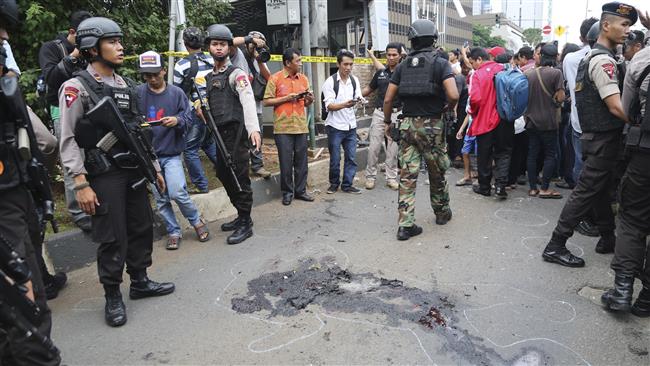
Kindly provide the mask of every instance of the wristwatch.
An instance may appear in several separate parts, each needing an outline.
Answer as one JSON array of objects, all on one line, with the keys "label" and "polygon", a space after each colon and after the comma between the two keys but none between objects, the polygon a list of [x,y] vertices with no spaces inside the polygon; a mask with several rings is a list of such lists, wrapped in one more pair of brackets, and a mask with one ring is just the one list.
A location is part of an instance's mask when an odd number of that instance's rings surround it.
[{"label": "wristwatch", "polygon": [[253,37],[249,35],[248,35],[244,37],[245,43],[248,44],[249,44],[253,42]]}]

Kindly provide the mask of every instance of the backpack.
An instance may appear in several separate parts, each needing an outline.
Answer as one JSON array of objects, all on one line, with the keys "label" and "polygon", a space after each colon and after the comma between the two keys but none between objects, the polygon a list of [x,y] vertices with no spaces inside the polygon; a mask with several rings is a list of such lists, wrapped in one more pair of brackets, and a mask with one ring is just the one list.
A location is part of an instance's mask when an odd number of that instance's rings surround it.
[{"label": "backpack", "polygon": [[528,103],[528,94],[529,86],[527,77],[519,69],[508,66],[503,70],[495,75],[495,84],[497,104],[497,110],[500,117],[505,120],[509,121],[513,121],[522,116],[526,111]]},{"label": "backpack", "polygon": [[[324,100],[325,100],[323,91],[321,93],[321,119],[322,121],[326,120],[328,115],[328,111],[325,105]],[[339,74],[337,73],[329,77],[333,79],[333,89],[335,93],[335,98],[338,97],[339,87],[339,80],[337,76]],[[351,74],[350,77],[353,88],[353,100],[356,96],[356,82],[354,77]]]}]

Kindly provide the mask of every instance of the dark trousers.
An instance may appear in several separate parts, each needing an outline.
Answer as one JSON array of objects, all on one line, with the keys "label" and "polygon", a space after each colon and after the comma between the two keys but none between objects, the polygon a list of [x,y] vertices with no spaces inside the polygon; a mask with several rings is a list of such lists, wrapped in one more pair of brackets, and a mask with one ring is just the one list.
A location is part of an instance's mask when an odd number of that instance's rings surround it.
[{"label": "dark trousers", "polygon": [[509,121],[501,120],[495,129],[485,134],[477,136],[477,143],[478,147],[477,160],[478,179],[481,189],[486,190],[490,190],[493,173],[492,165],[494,160],[494,173],[495,183],[497,187],[503,187],[507,184],[512,148],[514,137],[514,123]]},{"label": "dark trousers", "polygon": [[650,153],[633,152],[625,173],[621,181],[619,200],[620,205],[615,252],[611,267],[615,272],[635,276],[639,276],[646,287],[650,287],[650,252],[647,248],[647,237],[650,233]]},{"label": "dark trousers", "polygon": [[217,177],[222,183],[232,204],[238,212],[238,216],[244,218],[250,217],[253,202],[253,198],[249,173],[249,145],[245,127],[237,140],[238,131],[240,127],[238,123],[232,123],[227,125],[218,127],[221,134],[226,148],[231,155],[235,166],[234,171],[242,191],[238,190],[234,177],[221,150],[217,149],[217,164],[215,165]]},{"label": "dark trousers", "polygon": [[527,130],[513,136],[513,147],[511,155],[509,171],[508,185],[516,184],[518,176],[525,175],[527,168],[528,145],[529,141]]},{"label": "dark trousers", "polygon": [[573,133],[573,129],[570,123],[566,123],[560,133],[560,139],[563,153],[562,154],[562,162],[560,172],[560,174],[564,181],[570,185],[575,185],[575,181],[573,177],[573,172],[575,156],[574,152],[572,135]]},{"label": "dark trousers", "polygon": [[92,217],[92,239],[98,244],[97,261],[99,280],[104,286],[119,285],[122,281],[124,266],[131,277],[143,273],[153,263],[151,258],[153,238],[153,217],[147,190],[145,183],[135,189],[131,188],[132,184],[142,178],[141,174],[136,170],[117,169],[102,175],[90,178],[90,183],[97,196],[100,206],[96,206],[96,213]]},{"label": "dark trousers", "polygon": [[[338,187],[340,184],[343,189],[350,188],[353,184],[353,180],[356,173],[357,165],[355,158],[356,154],[356,148],[357,142],[356,129],[344,130],[339,130],[328,125],[326,129],[328,137],[328,148],[330,156],[329,177],[330,185]],[[344,171],[342,184],[340,178],[340,151],[342,145],[344,152]]]},{"label": "dark trousers", "polygon": [[[12,245],[14,250],[24,259],[32,273],[32,281],[36,303],[42,311],[42,323],[37,328],[41,334],[49,337],[51,329],[51,314],[46,302],[46,297],[38,265],[35,256],[34,248],[30,239],[28,223],[35,210],[31,196],[25,188],[21,186],[0,192],[0,234]],[[31,337],[27,337],[15,327],[0,323],[0,365],[57,365],[61,362],[59,356],[50,354],[41,344]]]},{"label": "dark trousers", "polygon": [[307,149],[307,134],[275,134],[275,140],[278,151],[280,171],[281,190],[283,194],[304,194],[306,191],[308,168]]},{"label": "dark trousers", "polygon": [[530,190],[537,189],[537,162],[540,155],[543,151],[544,159],[542,174],[542,181],[541,190],[547,190],[551,179],[555,171],[557,159],[557,145],[558,130],[544,131],[539,131],[535,129],[528,129],[529,139],[529,145],[527,160],[527,167],[529,184]]},{"label": "dark trousers", "polygon": [[[597,226],[600,233],[605,234],[613,233],[615,228],[613,212],[611,206],[610,194],[620,148],[621,130],[597,133],[583,133],[581,138],[582,150],[584,165],[575,187],[568,199],[560,215],[554,234],[565,239],[571,237],[577,224],[593,210],[594,222]],[[555,245],[563,246],[564,243],[555,243]]]}]

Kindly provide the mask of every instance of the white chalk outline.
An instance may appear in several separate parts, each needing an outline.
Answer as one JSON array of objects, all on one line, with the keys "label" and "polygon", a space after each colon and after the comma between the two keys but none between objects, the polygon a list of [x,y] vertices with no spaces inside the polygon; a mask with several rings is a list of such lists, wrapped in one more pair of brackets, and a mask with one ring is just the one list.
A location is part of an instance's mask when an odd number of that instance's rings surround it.
[{"label": "white chalk outline", "polygon": [[[517,209],[499,208],[493,214],[494,217],[504,222],[505,222],[526,227],[542,227],[547,225],[551,222],[549,219],[543,216],[538,214]],[[504,212],[506,211],[512,211],[524,213],[524,214],[537,216],[539,218],[543,219],[544,223],[530,224],[524,224],[515,222],[511,220],[506,219],[498,215],[499,212]]]}]

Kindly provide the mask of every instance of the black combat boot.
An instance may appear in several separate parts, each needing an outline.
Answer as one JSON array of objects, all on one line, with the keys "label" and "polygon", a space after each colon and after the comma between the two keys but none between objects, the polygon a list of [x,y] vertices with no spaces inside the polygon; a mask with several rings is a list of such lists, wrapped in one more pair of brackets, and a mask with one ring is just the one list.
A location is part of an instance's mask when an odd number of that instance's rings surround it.
[{"label": "black combat boot", "polygon": [[413,226],[407,227],[402,227],[400,226],[397,233],[397,239],[401,241],[407,240],[412,237],[415,236],[419,235],[423,232],[422,228],[414,224]]},{"label": "black combat boot", "polygon": [[584,267],[585,263],[583,259],[572,254],[566,247],[567,238],[561,236],[553,233],[551,239],[544,250],[542,256],[545,261],[555,263],[569,267]]},{"label": "black combat boot", "polygon": [[225,232],[232,231],[236,230],[239,225],[241,218],[238,216],[233,220],[229,222],[227,222],[221,225],[221,230]]},{"label": "black combat boot", "polygon": [[67,281],[67,276],[64,272],[59,272],[54,275],[46,274],[43,279],[46,295],[47,300],[51,300],[57,297],[59,292],[65,285]]},{"label": "black combat boot", "polygon": [[438,214],[437,212],[436,217],[435,223],[439,225],[444,225],[452,219],[452,213],[451,209],[447,209],[447,210]]},{"label": "black combat boot", "polygon": [[595,251],[600,254],[613,253],[615,248],[616,238],[613,232],[605,234],[602,234],[595,248]]},{"label": "black combat boot", "polygon": [[239,224],[234,233],[227,237],[227,243],[231,245],[238,244],[244,241],[253,235],[253,220],[249,217],[242,217]]},{"label": "black combat boot", "polygon": [[147,277],[146,272],[139,272],[132,275],[129,296],[133,300],[149,297],[160,296],[171,294],[175,289],[175,285],[169,282],[159,283],[151,280]]},{"label": "black combat boot", "polygon": [[596,237],[600,236],[600,234],[597,227],[588,220],[586,219],[579,223],[575,230],[579,232],[581,234],[585,236],[592,237]]},{"label": "black combat boot", "polygon": [[636,316],[641,317],[650,317],[650,284],[644,284],[642,290],[641,290],[637,299],[631,308],[631,312]]},{"label": "black combat boot", "polygon": [[609,310],[626,312],[630,310],[630,308],[633,292],[634,276],[620,273],[616,273],[615,277],[614,288],[609,290],[602,294],[601,301],[605,306]]},{"label": "black combat boot", "polygon": [[112,327],[116,327],[124,325],[127,320],[126,309],[122,299],[122,295],[119,289],[119,285],[104,285],[106,302],[105,309],[105,320],[108,325]]}]

